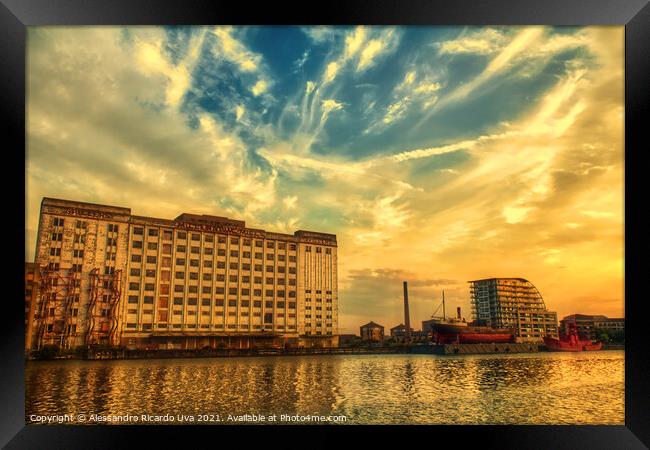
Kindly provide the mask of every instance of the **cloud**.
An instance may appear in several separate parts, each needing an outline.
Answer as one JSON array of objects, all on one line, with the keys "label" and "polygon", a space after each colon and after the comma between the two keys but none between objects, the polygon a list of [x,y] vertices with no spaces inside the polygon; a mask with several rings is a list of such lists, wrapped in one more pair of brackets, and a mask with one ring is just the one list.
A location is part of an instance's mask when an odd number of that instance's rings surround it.
[{"label": "cloud", "polygon": [[494,53],[502,48],[504,44],[507,40],[507,36],[501,32],[492,28],[483,28],[464,35],[456,39],[445,41],[437,44],[440,54],[466,54],[464,53],[485,55]]},{"label": "cloud", "polygon": [[[540,289],[549,307],[565,315],[596,303],[604,315],[622,312],[623,248],[623,28],[611,27],[579,29],[559,33],[551,28],[471,30],[452,39],[458,42],[438,54],[425,47],[395,49],[409,28],[395,29],[388,45],[380,48],[372,41],[384,41],[391,29],[376,27],[319,29],[310,58],[322,59],[315,73],[292,73],[293,65],[281,81],[268,71],[273,53],[254,53],[246,42],[252,34],[235,28],[207,28],[206,36],[190,33],[187,48],[171,44],[163,29],[121,28],[30,28],[28,55],[27,173],[26,254],[32,255],[38,208],[42,195],[129,206],[137,214],[171,218],[184,211],[243,218],[251,226],[292,233],[297,227],[335,233],[339,241],[340,320],[343,328],[358,329],[362,318],[393,326],[401,321],[401,282],[407,280],[413,297],[413,323],[432,315],[443,289],[450,306],[469,308],[467,280],[491,276],[524,276]],[[526,108],[500,111],[501,117],[465,127],[464,117],[489,113],[464,109],[463,100],[479,98],[489,84],[521,79],[524,73],[536,90],[526,97]],[[471,60],[478,73],[466,80],[472,89],[459,94],[449,69],[460,60]],[[415,123],[432,110],[431,130],[410,133]],[[442,108],[453,101],[458,107],[455,117]],[[554,59],[561,51],[580,48],[581,52]],[[288,64],[306,51],[297,47]],[[376,133],[363,134],[374,123]],[[269,99],[271,87],[279,102]],[[263,81],[266,90],[253,91]],[[486,40],[486,46],[470,40]]]}]

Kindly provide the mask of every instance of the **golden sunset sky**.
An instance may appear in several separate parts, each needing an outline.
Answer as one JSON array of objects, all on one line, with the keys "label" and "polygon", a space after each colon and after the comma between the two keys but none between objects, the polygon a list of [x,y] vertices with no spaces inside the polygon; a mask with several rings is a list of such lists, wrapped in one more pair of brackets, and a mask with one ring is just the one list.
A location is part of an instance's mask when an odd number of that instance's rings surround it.
[{"label": "golden sunset sky", "polygon": [[417,327],[435,311],[444,288],[449,312],[459,305],[469,317],[469,280],[491,277],[521,277],[532,281],[559,318],[574,313],[624,316],[624,245],[624,27],[96,27],[30,27],[27,52],[26,260],[33,261],[40,203],[43,196],[129,207],[136,214],[172,219],[183,212],[219,215],[245,220],[248,226],[289,233],[303,229],[337,234],[339,245],[339,332],[351,334],[370,319],[389,328],[402,322],[402,281],[410,281],[411,321]]}]

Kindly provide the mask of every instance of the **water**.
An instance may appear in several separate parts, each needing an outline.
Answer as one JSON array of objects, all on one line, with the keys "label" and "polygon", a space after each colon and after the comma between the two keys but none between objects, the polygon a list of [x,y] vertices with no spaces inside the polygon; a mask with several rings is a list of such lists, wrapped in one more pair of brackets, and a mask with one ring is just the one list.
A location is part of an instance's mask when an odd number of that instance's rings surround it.
[{"label": "water", "polygon": [[[265,416],[267,424],[271,415],[276,414],[276,423],[289,423],[289,419],[280,420],[280,414],[331,416],[333,422],[352,424],[624,424],[624,351],[599,351],[578,353],[541,353],[510,355],[447,356],[425,355],[349,355],[150,360],[28,362],[26,369],[26,421],[31,424],[30,416],[71,414],[71,423],[79,423],[78,415],[83,414],[85,423],[97,423],[89,415],[168,415],[177,423],[206,420],[211,423],[233,424],[228,415],[256,414]],[[310,423],[302,416],[296,423]]]}]

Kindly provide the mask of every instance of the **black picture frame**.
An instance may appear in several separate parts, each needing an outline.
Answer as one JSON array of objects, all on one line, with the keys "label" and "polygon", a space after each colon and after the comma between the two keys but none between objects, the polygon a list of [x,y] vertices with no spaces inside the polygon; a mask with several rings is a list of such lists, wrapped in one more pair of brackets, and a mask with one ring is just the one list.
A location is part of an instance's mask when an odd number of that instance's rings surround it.
[{"label": "black picture frame", "polygon": [[[645,310],[643,258],[650,247],[641,215],[648,209],[643,198],[643,154],[649,146],[644,141],[643,119],[647,111],[650,86],[650,7],[647,0],[453,0],[339,0],[308,6],[287,2],[254,4],[222,1],[82,0],[0,0],[0,108],[5,140],[14,142],[4,150],[12,157],[5,161],[6,174],[12,173],[13,181],[3,192],[15,197],[15,229],[5,229],[17,236],[24,232],[23,212],[17,186],[24,185],[24,161],[20,149],[25,149],[25,51],[26,27],[44,25],[272,24],[515,25],[625,25],[625,35],[625,256],[626,328],[626,359],[625,426],[387,426],[298,427],[304,437],[292,437],[293,445],[310,445],[315,441],[332,445],[342,445],[351,433],[369,430],[364,445],[384,445],[387,437],[394,436],[407,445],[454,445],[460,448],[476,445],[486,448],[593,449],[635,449],[650,446],[649,364]],[[225,443],[236,437],[270,442],[269,433],[288,431],[286,427],[256,427],[254,436],[247,427],[155,426],[24,426],[24,393],[23,252],[20,239],[15,240],[15,259],[7,270],[12,291],[5,298],[0,356],[2,363],[0,443],[7,448],[125,448],[144,438],[148,446],[187,447],[190,438],[208,438],[208,443]]]}]

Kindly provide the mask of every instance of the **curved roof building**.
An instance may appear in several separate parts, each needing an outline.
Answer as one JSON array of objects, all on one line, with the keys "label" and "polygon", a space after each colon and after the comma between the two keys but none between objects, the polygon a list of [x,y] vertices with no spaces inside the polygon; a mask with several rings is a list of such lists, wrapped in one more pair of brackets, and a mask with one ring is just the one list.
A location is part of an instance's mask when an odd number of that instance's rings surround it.
[{"label": "curved roof building", "polygon": [[521,341],[541,341],[543,337],[549,335],[554,337],[558,335],[557,312],[548,311],[540,291],[529,281],[522,278],[489,278],[470,281],[471,302],[473,319],[480,324],[499,328],[504,327],[514,329],[517,338]]}]

